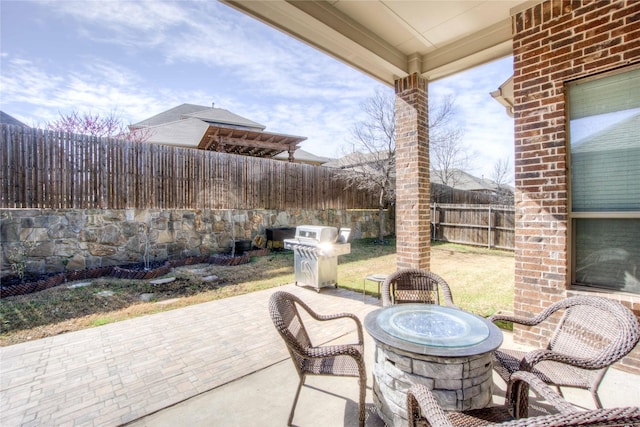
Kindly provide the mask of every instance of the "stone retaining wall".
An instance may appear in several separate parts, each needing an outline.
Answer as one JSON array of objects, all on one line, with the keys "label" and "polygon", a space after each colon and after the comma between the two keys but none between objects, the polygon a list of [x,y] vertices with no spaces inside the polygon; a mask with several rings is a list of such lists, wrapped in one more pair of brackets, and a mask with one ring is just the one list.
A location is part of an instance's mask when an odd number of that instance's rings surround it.
[{"label": "stone retaining wall", "polygon": [[[2,243],[0,276],[13,275],[15,267],[23,267],[26,273],[45,274],[143,262],[155,262],[186,257],[211,255],[230,251],[232,240],[251,239],[256,247],[263,247],[266,243],[265,229],[272,227],[293,227],[303,224],[324,225],[352,228],[351,239],[377,237],[378,210],[296,210],[284,211],[262,210],[148,210],[70,210],[2,209],[0,213],[0,239]],[[387,221],[387,234],[393,234],[393,221]]]}]

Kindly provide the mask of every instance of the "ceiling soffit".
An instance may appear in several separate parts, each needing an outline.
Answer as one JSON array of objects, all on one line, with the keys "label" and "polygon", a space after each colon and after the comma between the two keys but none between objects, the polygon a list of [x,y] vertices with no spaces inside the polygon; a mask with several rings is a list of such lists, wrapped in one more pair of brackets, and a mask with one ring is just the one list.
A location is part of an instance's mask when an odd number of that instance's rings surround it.
[{"label": "ceiling soffit", "polygon": [[512,53],[510,9],[522,4],[523,0],[497,1],[486,0],[470,1],[344,1],[340,0],[328,1],[319,0],[297,1],[286,0],[264,1],[220,0],[225,3],[288,34],[316,48],[390,86],[398,78],[417,72],[432,81],[508,55]]}]

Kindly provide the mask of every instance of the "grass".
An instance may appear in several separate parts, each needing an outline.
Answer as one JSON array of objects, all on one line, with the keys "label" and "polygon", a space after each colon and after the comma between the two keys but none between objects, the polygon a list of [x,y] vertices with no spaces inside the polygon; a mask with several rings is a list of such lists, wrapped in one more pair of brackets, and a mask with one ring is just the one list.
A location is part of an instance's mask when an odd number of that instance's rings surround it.
[{"label": "grass", "polygon": [[[7,298],[0,300],[0,345],[4,346],[80,329],[99,326],[131,318],[269,288],[293,282],[293,253],[289,251],[273,252],[267,256],[252,258],[251,263],[232,267],[205,265],[178,268],[172,274],[177,278],[174,282],[154,286],[148,281],[105,278],[94,280],[90,286],[70,288],[66,284],[37,293]],[[451,287],[455,303],[462,308],[483,316],[488,316],[499,310],[511,311],[513,302],[514,258],[513,253],[452,244],[433,243],[431,249],[431,270],[445,278]],[[389,274],[396,269],[395,242],[391,240],[389,245],[377,245],[372,238],[353,241],[351,253],[339,258],[338,274],[339,286],[361,292],[365,275],[376,273]],[[366,293],[377,294],[377,285],[367,281]],[[207,275],[217,275],[218,281],[208,282],[201,279]],[[145,302],[140,299],[141,294],[152,294],[151,301]],[[193,272],[194,268],[201,270],[198,275]]]}]

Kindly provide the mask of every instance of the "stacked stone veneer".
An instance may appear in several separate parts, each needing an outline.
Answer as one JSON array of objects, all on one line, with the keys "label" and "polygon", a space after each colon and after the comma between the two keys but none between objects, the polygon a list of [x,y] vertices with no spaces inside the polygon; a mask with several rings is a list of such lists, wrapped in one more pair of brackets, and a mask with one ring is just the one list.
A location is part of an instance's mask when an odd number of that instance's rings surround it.
[{"label": "stacked stone veneer", "polygon": [[373,368],[374,383],[373,388],[373,397],[380,416],[387,426],[407,426],[406,394],[409,388],[415,384],[422,384],[431,389],[441,406],[446,410],[462,410],[483,408],[491,403],[493,387],[492,372],[492,357],[490,353],[466,357],[443,357],[420,355],[399,350],[380,343],[376,343],[375,364]]},{"label": "stacked stone veneer", "polygon": [[[570,278],[568,250],[568,196],[566,83],[578,79],[617,69],[640,61],[640,0],[608,1],[553,1],[543,2],[533,7],[515,13],[512,19],[513,27],[515,120],[515,181],[516,185],[515,284],[514,310],[518,314],[527,316],[539,312],[553,302],[580,292],[570,288]],[[548,341],[553,325],[532,328],[515,327],[514,336],[517,341],[539,346]],[[621,293],[596,293],[603,296],[619,300],[640,314],[640,297]],[[640,348],[635,350],[617,366],[640,374]]]},{"label": "stacked stone veneer", "polygon": [[10,253],[23,252],[27,272],[36,274],[53,273],[143,262],[146,253],[150,262],[196,256],[211,255],[228,251],[232,240],[251,239],[259,246],[266,244],[265,227],[293,227],[303,224],[325,225],[352,228],[351,238],[376,237],[378,228],[378,210],[299,210],[283,211],[261,210],[44,210],[19,209],[15,210],[0,210],[0,240],[2,244],[1,276],[12,274]]}]

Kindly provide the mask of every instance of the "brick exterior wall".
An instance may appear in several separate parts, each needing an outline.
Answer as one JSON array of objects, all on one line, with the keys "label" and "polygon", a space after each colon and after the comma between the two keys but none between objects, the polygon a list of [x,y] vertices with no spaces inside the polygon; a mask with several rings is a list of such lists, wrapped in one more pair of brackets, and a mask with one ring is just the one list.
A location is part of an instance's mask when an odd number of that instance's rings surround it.
[{"label": "brick exterior wall", "polygon": [[430,197],[429,171],[428,120],[428,81],[415,73],[395,81],[396,147],[396,225],[397,247],[397,268],[415,268],[430,269],[430,211],[429,207]]},{"label": "brick exterior wall", "polygon": [[[566,82],[611,70],[640,61],[640,0],[607,1],[545,1],[545,2],[513,15],[514,82],[515,110],[515,177],[516,181],[515,286],[514,311],[520,315],[530,315],[565,297],[580,293],[569,289],[570,277],[567,252],[569,243],[567,234],[568,216],[568,192],[565,87]],[[516,341],[537,345],[549,339],[551,329],[519,327],[514,330]],[[640,374],[640,349],[636,348],[633,353],[615,366]],[[640,296],[598,293],[621,301],[640,315]]]}]

